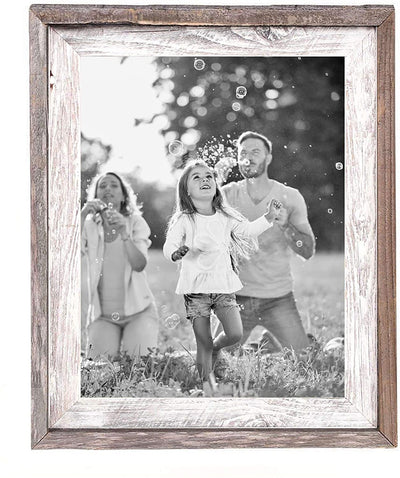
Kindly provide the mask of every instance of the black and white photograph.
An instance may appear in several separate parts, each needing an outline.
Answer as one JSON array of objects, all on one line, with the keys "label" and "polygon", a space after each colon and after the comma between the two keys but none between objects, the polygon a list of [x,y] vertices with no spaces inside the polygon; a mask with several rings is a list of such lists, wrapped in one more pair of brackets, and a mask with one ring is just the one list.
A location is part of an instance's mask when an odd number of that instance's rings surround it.
[{"label": "black and white photograph", "polygon": [[89,397],[344,397],[344,171],[344,57],[94,57],[81,57],[81,394]]}]

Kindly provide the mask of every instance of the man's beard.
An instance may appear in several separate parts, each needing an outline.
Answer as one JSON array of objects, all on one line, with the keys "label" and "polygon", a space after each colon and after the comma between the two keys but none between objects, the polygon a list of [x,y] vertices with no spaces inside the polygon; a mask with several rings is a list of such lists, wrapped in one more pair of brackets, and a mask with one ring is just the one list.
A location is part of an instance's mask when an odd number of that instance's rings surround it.
[{"label": "man's beard", "polygon": [[256,169],[250,164],[250,167],[246,166],[239,166],[239,170],[243,177],[249,179],[258,177],[264,174],[266,169],[266,160],[259,165]]}]

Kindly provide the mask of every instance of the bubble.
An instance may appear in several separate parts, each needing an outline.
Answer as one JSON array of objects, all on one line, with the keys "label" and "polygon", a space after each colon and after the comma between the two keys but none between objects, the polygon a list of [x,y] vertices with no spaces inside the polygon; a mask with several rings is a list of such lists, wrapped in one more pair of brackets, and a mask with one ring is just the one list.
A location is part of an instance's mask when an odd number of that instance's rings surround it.
[{"label": "bubble", "polygon": [[205,62],[201,59],[196,59],[194,62],[194,68],[199,71],[203,70],[205,67]]},{"label": "bubble", "polygon": [[237,147],[238,143],[238,140],[236,139],[232,141],[233,146],[236,147]]},{"label": "bubble", "polygon": [[232,109],[235,111],[239,111],[241,108],[241,107],[240,103],[236,102],[235,101],[232,105]]},{"label": "bubble", "polygon": [[342,170],[343,168],[343,164],[341,162],[337,162],[335,165],[336,169],[338,170]]},{"label": "bubble", "polygon": [[110,209],[113,209],[113,203],[111,202],[109,202],[107,206],[109,210]]},{"label": "bubble", "polygon": [[111,318],[114,322],[119,321],[120,317],[120,314],[117,312],[115,312],[111,314]]},{"label": "bubble", "polygon": [[329,209],[327,210],[328,214],[332,214],[333,212],[333,210],[331,209]]},{"label": "bubble", "polygon": [[168,149],[171,154],[174,155],[182,155],[183,153],[184,147],[182,142],[178,140],[174,140],[168,145]]},{"label": "bubble", "polygon": [[243,86],[240,86],[236,88],[236,97],[239,99],[243,99],[247,94],[247,88]]},{"label": "bubble", "polygon": [[173,314],[165,318],[164,322],[166,327],[170,329],[174,329],[180,322],[180,318],[178,314]]},{"label": "bubble", "polygon": [[331,91],[331,100],[334,101],[338,101],[340,100],[340,96],[337,92],[333,91],[332,93]]},{"label": "bubble", "polygon": [[300,248],[301,246],[302,248],[303,242],[300,240],[299,240],[296,242],[296,246]]},{"label": "bubble", "polygon": [[116,230],[114,229],[112,229],[111,232],[112,234],[116,234]]}]

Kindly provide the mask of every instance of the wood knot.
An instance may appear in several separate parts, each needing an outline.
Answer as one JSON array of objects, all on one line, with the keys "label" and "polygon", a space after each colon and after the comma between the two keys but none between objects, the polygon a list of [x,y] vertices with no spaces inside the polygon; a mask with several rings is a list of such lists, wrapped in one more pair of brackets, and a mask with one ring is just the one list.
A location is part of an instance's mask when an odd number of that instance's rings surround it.
[{"label": "wood knot", "polygon": [[269,41],[278,41],[290,35],[293,30],[294,27],[257,27],[256,29],[256,33],[263,38]]}]

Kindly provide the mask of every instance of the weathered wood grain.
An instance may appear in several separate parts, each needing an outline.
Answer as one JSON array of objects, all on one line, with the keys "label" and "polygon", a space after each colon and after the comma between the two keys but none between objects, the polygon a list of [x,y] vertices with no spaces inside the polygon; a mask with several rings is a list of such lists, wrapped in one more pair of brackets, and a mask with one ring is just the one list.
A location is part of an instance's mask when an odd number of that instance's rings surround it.
[{"label": "weathered wood grain", "polygon": [[[321,53],[320,44],[328,37],[329,55],[349,53],[347,98],[349,110],[346,120],[346,127],[350,134],[348,143],[354,147],[350,158],[349,191],[351,210],[362,211],[367,207],[367,219],[362,215],[348,215],[346,228],[349,232],[345,238],[354,244],[346,248],[350,274],[350,287],[347,292],[348,314],[351,332],[346,340],[350,374],[346,373],[346,393],[357,401],[358,408],[346,401],[323,401],[319,408],[314,400],[293,401],[290,410],[287,401],[281,401],[282,406],[273,401],[229,401],[229,406],[207,400],[206,402],[177,399],[168,400],[165,408],[151,400],[135,401],[131,408],[129,400],[115,401],[86,401],[84,408],[80,403],[70,408],[61,407],[57,416],[61,418],[61,410],[66,412],[56,426],[64,428],[75,426],[82,428],[109,427],[113,428],[168,427],[248,427],[258,426],[299,428],[312,427],[374,427],[376,423],[376,356],[374,339],[368,335],[376,329],[375,285],[376,281],[375,264],[364,253],[370,249],[375,250],[374,220],[375,214],[372,206],[372,227],[366,230],[366,222],[371,211],[367,206],[375,203],[375,184],[371,174],[375,169],[374,138],[376,119],[374,112],[375,102],[374,84],[370,80],[374,75],[375,51],[372,44],[375,38],[374,29],[341,29],[334,38],[339,40],[336,44],[331,41],[332,33],[330,29],[319,29],[317,41],[304,29],[284,29],[291,42],[282,35],[282,29],[271,35],[271,40],[266,41],[269,55],[278,56],[287,52],[282,43],[289,45],[296,38],[308,38],[306,54]],[[240,29],[240,35],[234,35],[230,29],[208,31],[204,29],[189,33],[189,42],[184,32],[164,31],[162,36],[151,33],[149,37],[136,26],[134,48],[130,48],[131,54],[150,39],[152,49],[158,52],[161,45],[169,44],[180,54],[187,53],[189,44],[192,52],[199,49],[206,52],[209,48],[223,50],[226,55],[237,55],[245,42],[247,51],[260,54],[259,39],[263,39],[255,29],[245,28]],[[97,52],[103,48],[109,54],[108,44],[120,45],[127,39],[127,29],[113,28],[112,42],[107,29],[103,28],[102,43],[97,45]],[[69,186],[68,191],[73,203],[79,198],[77,190]],[[73,271],[64,270],[67,285],[74,282]],[[91,29],[85,29],[80,32],[79,44],[85,43],[83,36],[92,34]],[[70,291],[74,304],[78,299],[80,291],[77,283],[75,290]],[[51,29],[55,35],[62,32],[65,40],[66,28]],[[86,40],[86,44],[93,44],[98,33]],[[70,67],[67,63],[62,69],[67,76]],[[50,396],[53,397],[53,385],[50,381]],[[55,402],[60,402],[55,387]],[[76,97],[78,92],[70,90],[70,95]],[[73,150],[67,150],[66,154],[75,154]],[[358,355],[360,343],[363,355]],[[68,138],[74,133],[68,129]],[[372,304],[372,313],[366,314]],[[364,357],[371,357],[371,363]],[[366,66],[360,69],[359,64]]]},{"label": "weathered wood grain", "polygon": [[49,28],[49,155],[48,160],[49,178],[49,243],[48,247],[49,267],[49,390],[49,426],[57,421],[78,398],[80,393],[79,363],[80,357],[80,340],[77,331],[80,326],[80,299],[76,292],[79,287],[80,267],[80,230],[79,226],[80,208],[80,132],[79,109],[79,57],[74,51],[53,29]]},{"label": "weathered wood grain", "polygon": [[47,334],[48,330],[47,289],[47,262],[48,258],[47,239],[47,184],[48,174],[47,151],[47,27],[40,22],[31,12],[29,16],[30,28],[30,145],[31,167],[31,311],[33,319],[31,329],[31,349],[32,353],[31,362],[31,442],[33,447],[47,432],[48,426],[47,416],[48,402],[48,388],[47,384],[48,370],[48,362],[47,358],[48,348]]},{"label": "weathered wood grain", "polygon": [[308,447],[318,448],[335,447],[388,447],[388,441],[378,430],[283,430],[243,430],[239,429],[231,430],[211,430],[207,429],[191,430],[173,429],[167,430],[63,430],[50,430],[45,440],[38,444],[38,449],[70,448],[79,449],[159,449],[190,448],[194,449],[207,447],[215,449],[226,448],[280,448],[295,447],[299,448]]},{"label": "weathered wood grain", "polygon": [[[31,131],[41,138],[32,138],[32,172],[39,168],[32,185],[32,219],[43,226],[42,208],[49,216],[49,292],[47,288],[44,257],[46,233],[37,226],[32,226],[32,271],[37,278],[33,287],[33,355],[32,384],[38,387],[32,394],[32,444],[38,448],[135,448],[329,446],[392,446],[397,443],[395,379],[394,203],[393,102],[393,7],[320,7],[319,11],[293,7],[253,7],[237,7],[235,13],[222,7],[196,7],[176,12],[173,7],[101,7],[44,5],[32,7],[31,34],[31,91],[37,91],[38,98],[31,100]],[[387,20],[378,30],[378,78],[377,245],[372,240],[366,221],[375,215],[361,206],[362,215],[351,214],[346,220],[346,240],[355,253],[351,267],[355,270],[350,280],[350,296],[365,280],[373,298],[364,296],[353,306],[346,302],[346,311],[353,308],[358,314],[359,331],[351,324],[346,342],[346,400],[338,399],[336,411],[345,411],[339,419],[328,402],[324,409],[318,401],[292,402],[286,417],[281,404],[265,403],[261,406],[249,399],[249,407],[240,399],[222,411],[217,399],[204,399],[214,410],[202,412],[202,401],[195,400],[186,405],[178,398],[166,407],[163,421],[162,402],[139,400],[137,405],[129,401],[120,403],[99,399],[79,400],[79,284],[74,282],[79,275],[79,187],[78,57],[74,50],[82,54],[111,51],[148,52],[155,46],[154,56],[159,54],[159,41],[150,39],[170,32],[178,38],[181,31],[173,25],[218,25],[239,27],[230,29],[212,29],[196,35],[214,53],[215,35],[234,41],[229,49],[224,42],[219,49],[231,56],[237,42],[242,52],[262,51],[266,55],[293,54],[292,41],[298,41],[302,49],[297,55],[313,54],[313,48],[325,55],[335,54],[335,50],[327,51],[332,39],[317,44],[307,37],[307,29],[293,27],[311,25],[322,26],[327,22],[340,28],[329,29],[336,38],[343,38],[340,27],[353,25],[378,26]],[[373,90],[373,79],[363,86],[348,84],[346,79],[347,102],[351,107],[346,114],[346,136],[353,159],[346,160],[346,174],[353,170],[370,185],[371,175],[376,163],[364,150],[371,152],[370,131],[362,132],[368,146],[356,153],[358,141],[347,128],[353,124],[369,128],[365,116],[370,110],[373,99],[364,96],[358,109],[356,96]],[[369,334],[376,325],[376,309],[366,312],[366,303],[373,304],[376,270],[373,259],[365,260],[364,241],[378,249],[378,340],[377,359],[379,366],[378,396],[379,414],[376,429],[373,401],[374,368],[368,358],[376,342]],[[358,69],[365,61],[362,55],[371,50],[370,30],[356,28],[362,33],[358,42],[342,42],[336,51],[350,58],[353,49],[362,53],[347,66]],[[45,25],[52,24],[69,24],[71,28],[57,27],[57,33],[52,28],[49,48],[53,84],[48,93],[39,82],[47,77],[46,53],[43,49]],[[140,31],[148,35],[144,46],[137,45],[135,24],[160,25],[162,32],[150,34],[148,26]],[[346,413],[349,420],[344,426],[347,430],[312,430],[312,423],[325,423],[336,429]],[[352,200],[355,207],[361,205],[354,196],[360,189],[346,178],[346,201]],[[46,127],[46,100],[49,99],[49,163],[44,162]],[[182,423],[197,427],[215,423],[220,429],[186,429]],[[361,197],[375,202],[376,189],[372,188]],[[47,206],[43,174],[49,181],[49,212]],[[357,78],[363,82],[370,64],[368,60]],[[171,429],[154,429],[155,423],[165,423],[165,415]],[[49,404],[46,395],[46,367],[49,366]],[[252,21],[269,27],[243,29]],[[178,43],[176,47],[178,56],[189,47]],[[49,330],[51,344],[48,358],[46,334]],[[85,26],[91,23],[104,25],[101,29]],[[289,425],[291,419],[297,429],[280,429]],[[271,28],[275,14],[277,21],[280,28]],[[42,316],[47,312],[49,329]],[[119,23],[130,24],[127,31]],[[359,428],[362,421],[368,429]],[[48,293],[49,311],[45,302]],[[356,269],[361,258],[361,270]],[[104,426],[114,427],[103,431]]]},{"label": "weathered wood grain", "polygon": [[374,427],[377,423],[377,370],[376,335],[377,327],[376,304],[376,264],[374,259],[376,255],[376,94],[377,87],[376,76],[376,32],[372,28],[369,34],[364,36],[346,59],[345,97],[345,219],[345,358],[345,395],[371,422]]},{"label": "weathered wood grain", "polygon": [[[353,421],[352,414],[356,409],[359,416],[352,426],[375,427],[377,420],[376,386],[377,382],[376,349],[376,263],[370,258],[375,256],[376,244],[375,228],[376,204],[375,176],[376,156],[376,65],[375,30],[371,28],[335,29],[335,36],[329,28],[319,28],[317,38],[305,28],[273,31],[268,44],[268,55],[277,56],[287,53],[287,46],[297,38],[307,39],[301,48],[308,55],[320,54],[321,46],[328,37],[329,49],[325,51],[325,55],[339,56],[346,52],[346,165],[346,253],[346,372],[345,397],[350,400],[351,409],[341,410],[337,402],[325,401],[325,408],[316,406],[316,402],[302,401],[305,415],[296,419],[288,412],[277,413],[277,409],[272,406],[272,415],[268,408],[273,402],[262,402],[265,409],[265,426],[308,427],[341,427]],[[245,42],[248,51],[262,53],[264,45],[259,48],[260,36],[256,29],[242,28],[239,35],[233,35],[231,29],[203,29],[188,32],[189,42],[184,31],[164,30],[162,37],[135,27],[134,49],[130,46],[131,54],[152,37],[152,48],[159,52],[161,45],[170,44],[181,54],[210,48],[223,50],[226,55],[238,55]],[[149,426],[152,420],[158,426],[205,426],[210,427],[219,426],[223,423],[233,426],[253,426],[260,414],[258,407],[248,409],[248,414],[240,412],[240,408],[244,403],[242,398],[239,405],[231,401],[229,407],[223,407],[223,419],[218,406],[210,406],[204,411],[200,402],[195,402],[195,408],[185,415],[183,399],[175,399],[167,412],[159,418],[157,406],[148,401],[132,415],[128,427]],[[97,402],[91,402],[92,411],[87,405],[83,411],[73,407],[64,417],[62,423],[64,428],[80,420],[83,428],[106,426],[118,427],[118,420],[124,421],[120,407],[116,407],[116,414],[106,418],[104,405]],[[96,46],[98,52],[102,48],[109,54],[109,44],[122,45],[128,37],[126,27],[103,28],[102,42]],[[93,44],[98,32],[92,37],[92,29],[80,29],[78,44]],[[71,41],[70,29],[56,27],[54,31]],[[111,43],[108,30],[112,30],[113,39]],[[287,41],[282,31],[286,32],[291,41]],[[152,418],[144,423],[143,415]],[[80,293],[77,285],[75,293],[78,297]],[[73,276],[69,276],[68,282],[73,282]],[[90,39],[85,41],[85,33]]]},{"label": "weathered wood grain", "polygon": [[209,398],[193,400],[192,398],[149,398],[145,399],[135,398],[85,398],[73,405],[53,427],[65,429],[70,428],[130,429],[137,428],[205,428],[312,428],[371,428],[371,423],[348,400],[340,398],[331,399],[311,398]]},{"label": "weathered wood grain", "polygon": [[378,365],[379,427],[391,443],[397,445],[396,345],[396,266],[395,247],[396,240],[395,233],[395,152],[394,127],[394,51],[395,47],[394,24],[394,12],[378,29],[377,45],[379,62],[378,69],[378,103],[377,107],[378,123],[378,188],[377,205],[378,209],[377,226],[378,243],[377,248],[378,278]]},{"label": "weathered wood grain", "polygon": [[33,5],[31,8],[42,21],[49,24],[126,24],[149,25],[202,25],[209,26],[228,25],[253,26],[264,25],[277,26],[282,25],[305,26],[376,26],[381,24],[393,10],[392,6],[371,5],[358,7],[298,5],[294,6],[222,6],[218,7],[210,6],[122,6],[117,7],[108,5],[87,7],[83,5]]},{"label": "weathered wood grain", "polygon": [[74,27],[58,26],[54,28],[80,55],[89,56],[155,56],[177,56],[181,55],[196,56],[200,55],[211,56],[232,56],[236,55],[257,56],[272,56],[278,53],[281,56],[295,56],[312,54],[314,56],[331,56],[334,50],[336,56],[345,56],[354,50],[354,46],[359,43],[361,34],[366,34],[370,28],[355,28],[333,27],[328,29],[319,27],[259,27],[255,28],[241,27],[216,27],[211,29],[202,27],[161,27],[117,25],[115,26],[90,26]]}]

